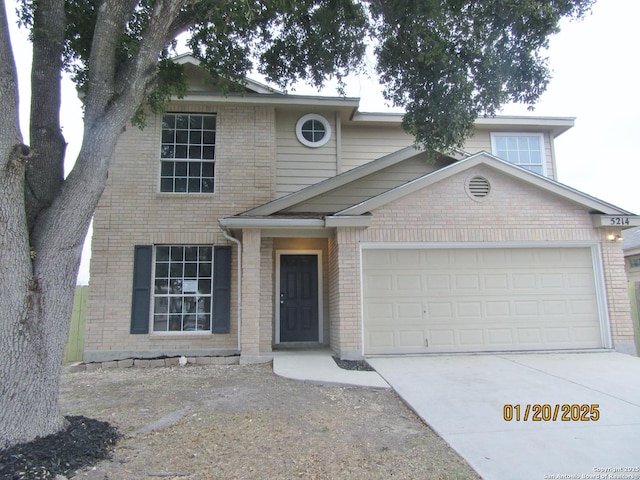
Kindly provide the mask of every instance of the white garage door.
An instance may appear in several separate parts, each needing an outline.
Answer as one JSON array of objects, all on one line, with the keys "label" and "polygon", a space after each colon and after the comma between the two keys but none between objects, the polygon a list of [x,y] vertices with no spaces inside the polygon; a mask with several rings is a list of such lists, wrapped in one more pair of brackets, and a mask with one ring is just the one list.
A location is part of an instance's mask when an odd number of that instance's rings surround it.
[{"label": "white garage door", "polygon": [[543,350],[603,347],[602,343],[591,248],[523,248],[501,249],[496,248],[422,249],[364,249],[362,253],[364,326],[364,352],[368,354],[451,352],[518,350]]}]

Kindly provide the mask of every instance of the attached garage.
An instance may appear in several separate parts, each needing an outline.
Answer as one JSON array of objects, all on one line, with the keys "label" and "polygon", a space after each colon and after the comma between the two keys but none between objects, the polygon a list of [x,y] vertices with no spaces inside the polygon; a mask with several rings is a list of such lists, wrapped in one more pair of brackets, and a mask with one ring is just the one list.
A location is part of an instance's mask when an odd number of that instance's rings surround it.
[{"label": "attached garage", "polygon": [[606,347],[602,303],[599,249],[590,246],[513,248],[477,246],[473,248],[362,248],[363,317],[364,354],[388,354],[573,349]]}]

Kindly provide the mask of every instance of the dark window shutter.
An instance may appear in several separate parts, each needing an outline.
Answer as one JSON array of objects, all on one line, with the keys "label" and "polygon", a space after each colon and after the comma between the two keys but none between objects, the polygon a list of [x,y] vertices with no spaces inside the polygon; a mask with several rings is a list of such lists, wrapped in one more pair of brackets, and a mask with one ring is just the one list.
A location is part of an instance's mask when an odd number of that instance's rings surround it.
[{"label": "dark window shutter", "polygon": [[132,298],[131,323],[130,334],[147,334],[149,331],[149,321],[151,286],[152,245],[135,245],[134,251],[133,293]]},{"label": "dark window shutter", "polygon": [[213,333],[230,333],[230,328],[231,287],[231,266],[232,250],[231,246],[214,246],[214,253],[213,306]]}]

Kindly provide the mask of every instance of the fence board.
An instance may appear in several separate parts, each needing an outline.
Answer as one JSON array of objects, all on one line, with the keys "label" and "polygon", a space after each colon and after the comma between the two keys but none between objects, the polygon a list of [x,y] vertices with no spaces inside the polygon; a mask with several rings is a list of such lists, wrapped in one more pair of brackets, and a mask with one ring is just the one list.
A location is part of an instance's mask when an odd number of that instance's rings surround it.
[{"label": "fence board", "polygon": [[88,286],[77,286],[75,291],[73,311],[71,320],[68,340],[64,360],[66,362],[77,362],[82,361],[83,357],[84,343],[84,336],[87,298],[88,292]]}]

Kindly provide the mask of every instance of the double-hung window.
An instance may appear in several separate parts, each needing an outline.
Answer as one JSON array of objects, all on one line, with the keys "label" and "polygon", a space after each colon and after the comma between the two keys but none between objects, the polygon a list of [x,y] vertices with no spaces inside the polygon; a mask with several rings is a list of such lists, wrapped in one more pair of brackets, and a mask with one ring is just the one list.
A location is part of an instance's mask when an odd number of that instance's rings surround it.
[{"label": "double-hung window", "polygon": [[155,253],[153,317],[153,332],[211,332],[212,296],[212,246],[172,246],[156,246]]},{"label": "double-hung window", "polygon": [[491,138],[493,154],[502,159],[539,174],[544,175],[546,170],[545,165],[544,142],[542,134],[514,133],[492,133]]},{"label": "double-hung window", "polygon": [[175,193],[214,193],[215,154],[216,134],[216,116],[212,114],[174,114],[164,115],[162,123],[161,160],[160,177],[160,191]]}]

